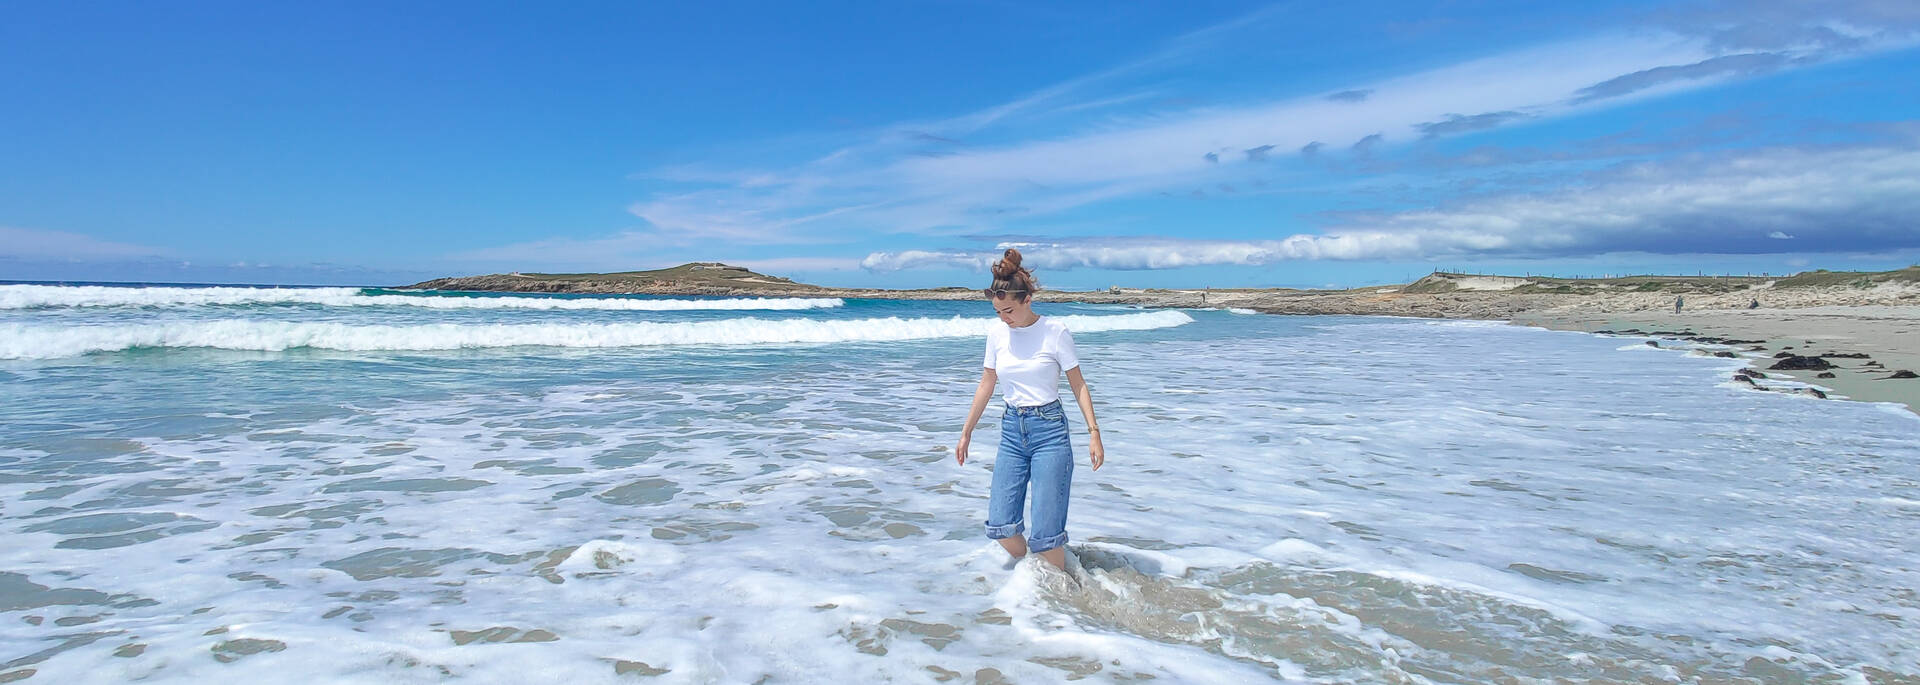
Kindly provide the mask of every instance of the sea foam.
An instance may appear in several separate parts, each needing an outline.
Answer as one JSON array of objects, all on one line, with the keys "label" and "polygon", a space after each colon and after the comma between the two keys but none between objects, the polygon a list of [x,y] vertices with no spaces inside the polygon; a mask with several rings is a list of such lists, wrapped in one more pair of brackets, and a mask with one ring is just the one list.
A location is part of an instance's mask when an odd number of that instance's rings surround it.
[{"label": "sea foam", "polygon": [[[1621,340],[1525,328],[1346,317],[1244,317],[1190,310],[1195,326],[1079,337],[1107,453],[1101,470],[1089,469],[1083,415],[1069,409],[1074,457],[1067,554],[1079,584],[1031,559],[1005,569],[1006,551],[983,535],[999,411],[984,415],[965,465],[951,458],[971,402],[980,337],[677,355],[568,354],[563,348],[381,359],[288,355],[255,363],[189,363],[166,353],[0,364],[0,527],[0,638],[22,683],[223,682],[546,682],[1057,682],[1077,677],[1100,682],[1902,682],[1920,675],[1915,619],[1920,424],[1903,406],[1813,401],[1716,385],[1728,360],[1613,349]],[[981,303],[901,303],[913,316],[972,315]],[[358,323],[389,323],[390,312],[356,311]]]},{"label": "sea foam", "polygon": [[134,287],[88,286],[0,285],[0,310],[90,307],[166,307],[272,305],[292,305],[305,304],[338,307],[394,306],[445,309],[622,310],[631,311],[752,310],[798,310],[841,307],[846,303],[841,298],[788,298],[652,299],[625,297],[481,296],[434,294],[370,294],[362,288]]},{"label": "sea foam", "polygon": [[[210,348],[234,350],[275,351],[303,348],[351,351],[407,350],[412,351],[535,346],[585,348],[739,345],[796,343],[878,342],[985,335],[988,318],[776,319],[743,318],[689,322],[371,325],[239,319],[71,326],[40,324],[0,324],[0,359],[48,359],[142,348]],[[1194,320],[1184,312],[1168,310],[1112,316],[1068,315],[1055,317],[1074,332],[1157,329],[1183,325]]]}]

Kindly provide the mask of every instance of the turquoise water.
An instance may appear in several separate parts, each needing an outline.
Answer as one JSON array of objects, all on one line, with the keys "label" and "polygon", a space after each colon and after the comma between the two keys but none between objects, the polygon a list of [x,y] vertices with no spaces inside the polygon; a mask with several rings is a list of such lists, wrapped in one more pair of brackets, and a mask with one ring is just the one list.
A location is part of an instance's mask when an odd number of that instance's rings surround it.
[{"label": "turquoise water", "polygon": [[1074,330],[1107,440],[1108,465],[1077,470],[1069,526],[1074,575],[1015,565],[981,534],[995,415],[989,411],[965,468],[951,462],[991,311],[981,302],[743,300],[418,294],[362,289],[0,287],[0,637],[0,676],[59,683],[128,680],[527,681],[805,682],[829,676],[861,680],[1158,681],[1457,682],[1577,680],[1663,682],[1877,681],[1919,674],[1920,568],[1920,419],[1898,407],[1753,392],[1724,381],[1737,361],[1646,348],[1640,341],[1485,324],[1040,304]]}]

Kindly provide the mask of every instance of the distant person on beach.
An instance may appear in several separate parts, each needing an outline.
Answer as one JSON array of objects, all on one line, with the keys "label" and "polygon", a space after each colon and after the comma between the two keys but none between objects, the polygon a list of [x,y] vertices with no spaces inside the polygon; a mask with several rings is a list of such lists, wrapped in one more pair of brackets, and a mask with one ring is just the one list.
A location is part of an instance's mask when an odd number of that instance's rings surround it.
[{"label": "distant person on beach", "polygon": [[1748,309],[1757,309],[1760,305],[1757,298],[1751,300]]},{"label": "distant person on beach", "polygon": [[1682,308],[1684,299],[1683,296],[1677,296],[1674,305],[1674,310],[1676,314],[1681,313]]},{"label": "distant person on beach", "polygon": [[[1104,463],[1104,451],[1087,384],[1082,376],[1072,335],[1059,321],[1034,313],[1030,300],[1038,286],[1030,270],[1020,267],[1021,254],[1010,248],[992,268],[994,279],[985,293],[999,317],[990,325],[985,347],[984,369],[960,438],[954,449],[957,464],[965,465],[972,432],[997,386],[1005,404],[1000,423],[1001,437],[993,470],[985,529],[986,536],[998,541],[1016,561],[1034,552],[1057,568],[1065,569],[1066,520],[1073,461],[1069,426],[1058,392],[1058,379],[1063,370],[1088,427],[1090,464],[1096,471]],[[1031,518],[1023,516],[1030,484],[1032,493]]]}]

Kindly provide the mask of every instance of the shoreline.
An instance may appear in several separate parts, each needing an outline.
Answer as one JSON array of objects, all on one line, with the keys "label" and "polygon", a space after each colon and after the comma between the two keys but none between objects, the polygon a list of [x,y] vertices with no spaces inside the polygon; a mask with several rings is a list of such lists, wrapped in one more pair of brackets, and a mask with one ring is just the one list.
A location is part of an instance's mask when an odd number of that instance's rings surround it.
[{"label": "shoreline", "polygon": [[[1386,316],[1494,321],[1558,330],[1614,333],[1697,343],[1745,342],[1717,354],[1745,360],[1758,377],[1749,381],[1760,390],[1777,374],[1848,399],[1873,402],[1896,402],[1920,416],[1920,378],[1897,373],[1920,374],[1920,266],[1889,272],[1810,272],[1780,277],[1638,276],[1598,279],[1498,276],[1436,272],[1407,284],[1331,290],[1268,288],[1111,288],[1089,291],[1039,290],[1035,302],[1137,305],[1146,308],[1238,308],[1264,314]],[[670,269],[616,274],[504,274],[438,279],[399,288],[442,291],[922,300],[970,300],[984,298],[979,290],[962,287],[899,290],[816,286],[715,263],[693,263]],[[1796,355],[1804,370],[1775,369],[1774,355]],[[1672,312],[1677,297],[1685,300],[1682,313]]]},{"label": "shoreline", "polygon": [[[1920,351],[1900,342],[1920,340],[1920,306],[1823,306],[1776,310],[1713,310],[1701,312],[1599,312],[1575,314],[1525,314],[1509,320],[1510,324],[1589,333],[1605,333],[1680,342],[1721,344],[1761,376],[1752,380],[1757,389],[1772,389],[1769,378],[1784,378],[1826,390],[1833,399],[1898,403],[1920,416],[1920,379],[1893,377],[1901,371],[1920,372]],[[1801,364],[1828,368],[1773,369],[1787,360],[1782,354],[1821,361]]]}]

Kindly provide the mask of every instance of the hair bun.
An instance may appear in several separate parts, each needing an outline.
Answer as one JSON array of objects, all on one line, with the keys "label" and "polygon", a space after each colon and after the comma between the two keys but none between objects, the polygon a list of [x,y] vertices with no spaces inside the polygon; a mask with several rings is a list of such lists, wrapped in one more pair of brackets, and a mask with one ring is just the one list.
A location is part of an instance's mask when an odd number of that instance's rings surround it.
[{"label": "hair bun", "polygon": [[994,264],[992,271],[997,278],[1009,278],[1014,274],[1021,270],[1020,266],[1022,258],[1018,250],[1014,248],[1008,248],[1003,254],[1003,258]]}]

